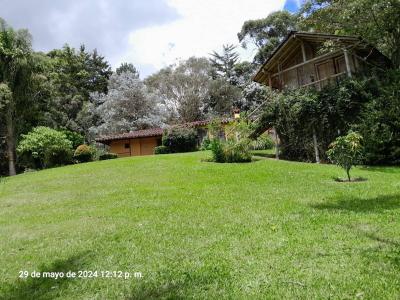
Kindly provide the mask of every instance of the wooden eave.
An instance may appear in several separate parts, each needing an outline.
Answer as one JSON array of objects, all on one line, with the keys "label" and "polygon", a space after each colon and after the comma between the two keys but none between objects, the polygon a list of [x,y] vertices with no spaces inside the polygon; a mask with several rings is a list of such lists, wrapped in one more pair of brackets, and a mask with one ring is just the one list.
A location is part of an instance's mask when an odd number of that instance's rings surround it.
[{"label": "wooden eave", "polygon": [[278,64],[283,62],[290,57],[293,52],[296,48],[301,46],[301,43],[320,44],[328,40],[333,40],[338,41],[346,45],[356,44],[354,43],[361,41],[360,37],[335,35],[320,33],[313,33],[291,31],[289,34],[273,52],[257,73],[253,78],[253,80],[259,83],[268,82],[268,76],[276,69]]}]

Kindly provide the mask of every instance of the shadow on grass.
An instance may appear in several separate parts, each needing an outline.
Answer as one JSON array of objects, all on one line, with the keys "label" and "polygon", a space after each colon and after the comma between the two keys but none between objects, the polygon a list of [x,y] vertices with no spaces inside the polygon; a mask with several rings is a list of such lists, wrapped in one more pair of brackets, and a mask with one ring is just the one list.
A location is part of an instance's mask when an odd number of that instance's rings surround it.
[{"label": "shadow on grass", "polygon": [[362,182],[369,180],[368,179],[363,177],[359,177],[351,178],[350,182],[347,178],[333,177],[332,178],[333,180],[337,182],[344,183]]},{"label": "shadow on grass", "polygon": [[[56,298],[62,291],[67,289],[69,284],[75,279],[64,277],[56,279],[52,278],[33,278],[29,277],[26,279],[19,278],[12,284],[2,287],[3,292],[0,295],[0,299],[24,299],[47,300]],[[83,266],[85,265],[89,256],[90,252],[87,251],[70,257],[66,259],[58,259],[49,264],[44,264],[34,271],[43,272],[62,272],[65,274],[69,271],[77,272],[79,270],[84,270]]]},{"label": "shadow on grass", "polygon": [[396,173],[400,175],[400,167],[390,166],[381,166],[373,167],[367,166],[363,166],[359,168],[364,171],[366,171],[379,172],[391,174],[396,174]]},{"label": "shadow on grass", "polygon": [[335,198],[331,202],[310,205],[314,208],[320,209],[337,210],[342,210],[358,212],[363,212],[361,213],[370,212],[378,212],[391,209],[395,209],[400,208],[400,194],[394,194],[390,195],[384,195],[371,198],[343,198],[339,199]]},{"label": "shadow on grass", "polygon": [[275,159],[276,158],[275,154],[265,153],[258,153],[256,152],[251,154],[255,157],[267,158],[271,158]]},{"label": "shadow on grass", "polygon": [[391,263],[398,269],[400,268],[400,242],[398,241],[379,236],[375,234],[371,233],[365,233],[366,236],[372,240],[377,241],[384,245],[383,247],[379,247],[372,249],[368,250],[368,257],[372,255],[376,260],[376,256],[380,257],[385,260],[390,262]]},{"label": "shadow on grass", "polygon": [[190,295],[207,291],[217,299],[221,298],[231,288],[232,280],[232,267],[226,262],[217,262],[207,263],[203,266],[186,269],[180,269],[181,266],[176,266],[162,271],[158,271],[153,280],[136,285],[134,289],[126,299],[130,300],[145,299],[188,299]]}]

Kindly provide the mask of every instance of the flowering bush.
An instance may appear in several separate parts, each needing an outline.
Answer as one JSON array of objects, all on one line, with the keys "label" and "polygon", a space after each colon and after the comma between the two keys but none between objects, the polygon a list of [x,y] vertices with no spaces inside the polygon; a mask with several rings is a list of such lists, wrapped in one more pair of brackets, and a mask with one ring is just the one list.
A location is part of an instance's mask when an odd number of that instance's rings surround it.
[{"label": "flowering bush", "polygon": [[83,144],[79,146],[78,146],[75,151],[74,154],[74,159],[81,163],[84,162],[88,162],[93,161],[95,150],[91,147],[89,145]]}]

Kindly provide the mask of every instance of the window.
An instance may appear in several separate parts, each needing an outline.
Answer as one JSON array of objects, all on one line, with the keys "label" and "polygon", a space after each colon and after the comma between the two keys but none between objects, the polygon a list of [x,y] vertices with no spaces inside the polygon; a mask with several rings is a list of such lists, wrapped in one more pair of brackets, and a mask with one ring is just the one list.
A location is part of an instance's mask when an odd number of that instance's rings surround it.
[{"label": "window", "polygon": [[130,144],[129,143],[125,143],[124,148],[126,149],[130,149]]}]

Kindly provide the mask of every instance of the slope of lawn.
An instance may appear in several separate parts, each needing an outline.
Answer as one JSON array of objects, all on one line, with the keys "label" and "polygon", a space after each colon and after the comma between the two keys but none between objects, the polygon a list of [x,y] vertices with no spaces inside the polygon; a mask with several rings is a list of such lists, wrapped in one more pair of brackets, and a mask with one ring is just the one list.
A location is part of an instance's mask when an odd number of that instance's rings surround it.
[{"label": "slope of lawn", "polygon": [[[369,179],[363,182],[345,183],[335,182],[333,178],[344,175],[341,169],[334,166],[309,164],[263,159],[247,164],[218,164],[200,161],[208,152],[119,159],[64,167],[19,175],[0,184],[0,299],[188,299],[233,299],[295,299],[400,299],[400,168],[357,168],[352,174]],[[130,272],[131,279],[105,278],[18,279],[20,270],[43,272],[63,272],[84,270]],[[134,278],[134,272],[142,272],[142,278]]]}]

